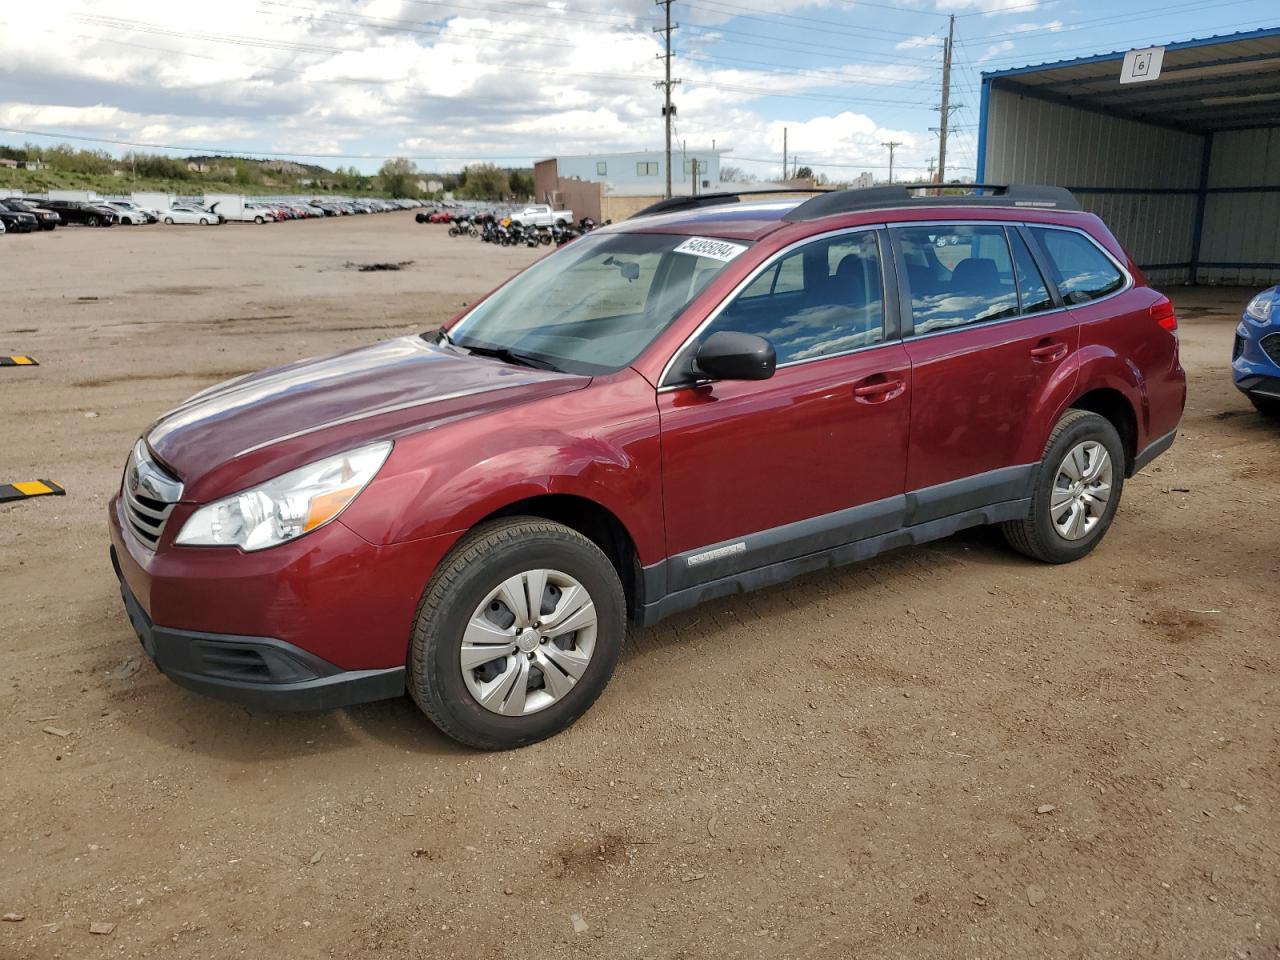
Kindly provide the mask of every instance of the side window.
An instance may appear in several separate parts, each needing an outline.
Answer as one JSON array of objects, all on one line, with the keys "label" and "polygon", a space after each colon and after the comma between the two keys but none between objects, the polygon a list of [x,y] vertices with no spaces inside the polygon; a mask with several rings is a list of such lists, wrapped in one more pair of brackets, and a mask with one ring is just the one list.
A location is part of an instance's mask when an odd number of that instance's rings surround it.
[{"label": "side window", "polygon": [[1069,304],[1080,304],[1111,294],[1125,285],[1124,276],[1094,242],[1083,235],[1072,231],[1047,228],[1032,228],[1057,273],[1057,284],[1064,300]]},{"label": "side window", "polygon": [[1018,298],[1008,244],[1001,225],[956,225],[899,227],[894,231],[902,252],[910,299],[914,333],[918,335],[1013,316],[1018,313]]},{"label": "side window", "polygon": [[1021,297],[1021,312],[1025,314],[1040,312],[1054,308],[1054,303],[1039,269],[1020,232],[1015,228],[1009,228],[1008,235],[1011,243],[1019,290]]},{"label": "side window", "polygon": [[821,357],[879,343],[884,339],[884,310],[878,242],[873,232],[866,231],[809,243],[787,255],[749,284],[716,318],[703,335],[724,330],[749,333],[764,337],[775,346],[778,364]]}]

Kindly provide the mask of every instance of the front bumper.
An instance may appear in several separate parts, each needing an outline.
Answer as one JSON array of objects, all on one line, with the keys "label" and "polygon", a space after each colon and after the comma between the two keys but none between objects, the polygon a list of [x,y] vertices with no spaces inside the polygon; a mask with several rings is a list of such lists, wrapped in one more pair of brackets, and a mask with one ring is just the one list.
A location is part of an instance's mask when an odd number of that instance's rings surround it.
[{"label": "front bumper", "polygon": [[110,552],[127,614],[145,652],[161,672],[179,684],[203,694],[251,706],[281,711],[330,709],[403,695],[407,674],[404,667],[346,671],[294,645],[272,638],[226,635],[165,628],[154,624],[126,583],[114,545]]},{"label": "front bumper", "polygon": [[[1237,327],[1232,359],[1233,380],[1237,388],[1246,394],[1280,400],[1280,363],[1273,356],[1275,349],[1275,339],[1280,336],[1280,324],[1273,322],[1261,326],[1244,318]],[[1271,348],[1270,352],[1264,346],[1264,340]]]}]

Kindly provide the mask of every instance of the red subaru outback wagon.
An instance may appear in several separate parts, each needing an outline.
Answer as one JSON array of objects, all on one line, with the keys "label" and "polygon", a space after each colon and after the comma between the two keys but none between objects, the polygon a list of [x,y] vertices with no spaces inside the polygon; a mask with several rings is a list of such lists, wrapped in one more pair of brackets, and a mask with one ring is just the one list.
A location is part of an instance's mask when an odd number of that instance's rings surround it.
[{"label": "red subaru outback wagon", "polygon": [[999,524],[1013,548],[1045,563],[1073,561],[1095,549],[1115,517],[1125,479],[1172,445],[1186,397],[1172,303],[1153,289],[1103,224],[1059,188],[1007,186],[959,196],[914,197],[902,186],[827,193],[806,200],[742,201],[726,194],[662,201],[626,223],[599,230],[542,259],[437,331],[260,372],[201,392],[155,422],[134,447],[110,510],[111,554],[129,616],[152,660],[175,681],[208,694],[284,709],[335,707],[408,693],[445,733],[475,747],[507,749],[562,731],[600,696],[616,665],[628,621],[646,625],[696,604],[984,524]]}]

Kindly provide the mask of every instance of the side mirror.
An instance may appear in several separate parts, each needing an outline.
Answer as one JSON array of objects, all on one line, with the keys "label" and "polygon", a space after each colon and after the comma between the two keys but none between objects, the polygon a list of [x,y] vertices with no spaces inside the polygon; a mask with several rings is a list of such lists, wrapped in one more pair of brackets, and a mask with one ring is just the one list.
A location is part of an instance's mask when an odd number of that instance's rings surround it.
[{"label": "side mirror", "polygon": [[768,340],[755,335],[729,331],[719,331],[711,335],[699,346],[695,358],[695,365],[698,372],[712,378],[728,380],[766,380],[773,376],[776,366],[776,351]]}]

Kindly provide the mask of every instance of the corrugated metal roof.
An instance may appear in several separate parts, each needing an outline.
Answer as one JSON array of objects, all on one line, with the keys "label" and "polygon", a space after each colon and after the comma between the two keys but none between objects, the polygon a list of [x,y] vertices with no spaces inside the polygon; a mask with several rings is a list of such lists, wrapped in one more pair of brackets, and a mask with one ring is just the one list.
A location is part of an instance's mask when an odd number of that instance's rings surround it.
[{"label": "corrugated metal roof", "polygon": [[1042,99],[1180,130],[1202,132],[1280,125],[1280,27],[1248,32],[1207,37],[1166,44],[1162,68],[1158,80],[1121,85],[1118,81],[1125,51],[985,73],[984,82]]}]

